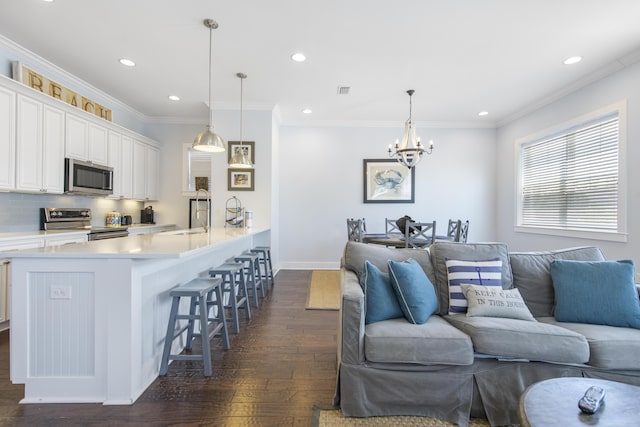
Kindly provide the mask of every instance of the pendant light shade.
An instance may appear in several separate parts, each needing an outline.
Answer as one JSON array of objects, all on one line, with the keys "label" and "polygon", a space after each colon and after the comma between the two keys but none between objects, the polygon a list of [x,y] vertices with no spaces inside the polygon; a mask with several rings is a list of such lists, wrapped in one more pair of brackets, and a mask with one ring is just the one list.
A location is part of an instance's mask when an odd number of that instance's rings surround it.
[{"label": "pendant light shade", "polygon": [[210,34],[209,43],[209,100],[208,104],[209,110],[209,123],[206,130],[195,137],[192,147],[194,150],[208,152],[224,152],[226,149],[224,140],[213,131],[212,118],[212,30],[218,28],[218,23],[211,19],[205,19],[204,24],[209,30]]},{"label": "pendant light shade", "polygon": [[247,169],[255,167],[251,162],[248,156],[248,150],[243,150],[242,127],[243,105],[243,80],[248,76],[243,73],[237,73],[236,75],[240,80],[240,145],[236,149],[228,165],[232,168],[238,168]]}]

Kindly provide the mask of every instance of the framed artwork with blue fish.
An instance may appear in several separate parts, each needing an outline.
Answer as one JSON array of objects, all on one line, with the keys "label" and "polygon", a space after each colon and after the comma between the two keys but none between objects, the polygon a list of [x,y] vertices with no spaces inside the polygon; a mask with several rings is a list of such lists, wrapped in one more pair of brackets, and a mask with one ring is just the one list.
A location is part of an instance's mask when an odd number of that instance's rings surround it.
[{"label": "framed artwork with blue fish", "polygon": [[364,159],[363,168],[364,196],[364,203],[414,203],[415,195],[415,168],[409,169],[394,159]]}]

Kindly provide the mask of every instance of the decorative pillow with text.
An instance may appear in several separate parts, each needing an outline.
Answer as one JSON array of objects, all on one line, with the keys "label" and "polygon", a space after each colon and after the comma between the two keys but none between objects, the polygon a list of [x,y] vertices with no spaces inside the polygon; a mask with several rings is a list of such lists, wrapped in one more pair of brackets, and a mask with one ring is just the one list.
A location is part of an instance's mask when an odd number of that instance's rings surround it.
[{"label": "decorative pillow with text", "polygon": [[491,317],[508,318],[532,321],[536,321],[533,317],[517,289],[504,290],[494,286],[491,287],[468,284],[461,284],[461,288],[468,302],[467,317]]}]

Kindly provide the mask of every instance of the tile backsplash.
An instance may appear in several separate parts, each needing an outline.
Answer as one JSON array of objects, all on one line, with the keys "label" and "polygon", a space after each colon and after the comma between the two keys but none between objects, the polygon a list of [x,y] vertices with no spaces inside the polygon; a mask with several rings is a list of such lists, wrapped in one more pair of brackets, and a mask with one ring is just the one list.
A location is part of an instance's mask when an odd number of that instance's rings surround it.
[{"label": "tile backsplash", "polygon": [[117,211],[124,215],[131,215],[135,224],[140,221],[140,211],[143,207],[143,202],[128,200],[116,200],[104,198],[97,198],[73,195],[29,194],[15,193],[0,193],[0,232],[18,232],[39,230],[40,224],[40,207],[67,207],[92,208],[92,226],[104,226],[106,212]]}]

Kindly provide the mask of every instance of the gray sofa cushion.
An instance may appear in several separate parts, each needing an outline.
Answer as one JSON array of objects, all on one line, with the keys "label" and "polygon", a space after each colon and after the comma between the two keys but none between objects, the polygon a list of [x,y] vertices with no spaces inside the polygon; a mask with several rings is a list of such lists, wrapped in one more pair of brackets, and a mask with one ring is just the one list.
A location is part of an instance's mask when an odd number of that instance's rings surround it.
[{"label": "gray sofa cushion", "polygon": [[513,274],[513,286],[518,288],[524,300],[534,317],[546,317],[553,316],[554,296],[554,291],[550,273],[550,264],[554,259],[592,261],[601,261],[605,258],[598,247],[579,247],[560,250],[536,252],[513,252],[509,254],[510,261]]},{"label": "gray sofa cushion", "polygon": [[640,366],[640,330],[629,328],[625,328],[602,325],[585,324],[579,323],[558,322],[552,317],[545,317],[538,320],[551,325],[556,325],[578,333],[585,336],[590,348],[590,356],[588,364],[597,368],[625,370],[623,369],[637,370]]},{"label": "gray sofa cushion", "polygon": [[435,277],[428,250],[404,249],[388,248],[381,245],[359,243],[357,242],[348,242],[343,255],[342,262],[343,267],[356,273],[360,280],[365,260],[369,261],[383,272],[388,274],[388,261],[391,260],[400,262],[412,258],[418,262],[425,272],[432,283],[435,283]]},{"label": "gray sofa cushion", "polygon": [[515,319],[484,317],[467,317],[463,315],[448,315],[443,317],[453,325],[470,336],[476,352],[506,358],[516,358],[537,361],[564,363],[586,363],[589,359],[589,346],[584,336],[580,334],[558,326],[545,323]]},{"label": "gray sofa cushion", "polygon": [[474,356],[472,344],[470,338],[435,314],[429,318],[425,324],[412,324],[403,319],[391,319],[367,325],[365,329],[365,358],[372,362],[459,365],[472,365]]},{"label": "gray sofa cushion", "polygon": [[508,254],[508,249],[506,245],[502,243],[476,243],[468,244],[440,241],[436,241],[430,247],[431,259],[435,273],[435,281],[431,282],[435,284],[439,301],[439,314],[446,315],[449,311],[449,301],[446,259],[469,260],[486,260],[498,258],[502,261],[502,285],[503,289],[508,289],[512,287],[513,281],[511,269]]}]

